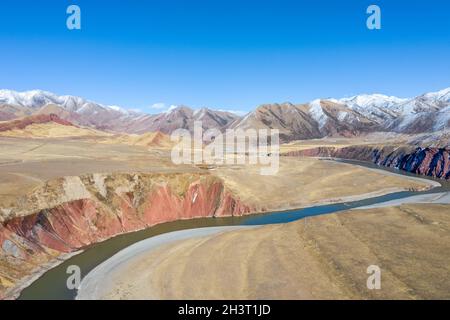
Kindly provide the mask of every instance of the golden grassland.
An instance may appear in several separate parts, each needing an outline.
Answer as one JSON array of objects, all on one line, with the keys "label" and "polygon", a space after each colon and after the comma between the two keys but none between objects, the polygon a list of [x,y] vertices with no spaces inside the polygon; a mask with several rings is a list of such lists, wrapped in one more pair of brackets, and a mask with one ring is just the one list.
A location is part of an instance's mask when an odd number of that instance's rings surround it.
[{"label": "golden grassland", "polygon": [[[415,204],[378,209],[357,210],[307,218],[287,224],[271,225],[248,229],[223,232],[204,237],[189,239],[165,245],[131,260],[118,274],[112,273],[111,289],[101,298],[112,299],[154,298],[161,299],[450,299],[450,282],[448,278],[450,271],[450,205],[439,205]],[[381,290],[368,290],[366,283],[368,276],[366,271],[369,264],[381,267]]]}]

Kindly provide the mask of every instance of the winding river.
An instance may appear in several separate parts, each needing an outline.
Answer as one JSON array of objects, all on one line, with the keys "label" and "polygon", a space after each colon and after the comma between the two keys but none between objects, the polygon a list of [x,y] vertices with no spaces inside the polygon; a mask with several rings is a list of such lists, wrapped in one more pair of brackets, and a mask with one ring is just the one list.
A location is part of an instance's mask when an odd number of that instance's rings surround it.
[{"label": "winding river", "polygon": [[86,275],[97,266],[121,250],[139,241],[165,233],[187,229],[223,226],[254,225],[259,225],[291,222],[305,217],[331,213],[344,210],[360,207],[422,194],[450,191],[450,182],[438,180],[412,174],[357,161],[341,161],[355,165],[361,165],[365,167],[386,170],[398,174],[437,181],[442,185],[431,190],[418,192],[410,191],[397,192],[377,197],[356,201],[314,206],[290,211],[274,212],[241,217],[209,218],[203,218],[177,221],[165,223],[140,231],[120,235],[89,247],[79,254],[74,256],[48,271],[21,292],[19,299],[74,299],[77,294],[76,290],[69,290],[66,285],[68,275],[66,271],[68,266],[76,265],[81,268],[82,276]]}]

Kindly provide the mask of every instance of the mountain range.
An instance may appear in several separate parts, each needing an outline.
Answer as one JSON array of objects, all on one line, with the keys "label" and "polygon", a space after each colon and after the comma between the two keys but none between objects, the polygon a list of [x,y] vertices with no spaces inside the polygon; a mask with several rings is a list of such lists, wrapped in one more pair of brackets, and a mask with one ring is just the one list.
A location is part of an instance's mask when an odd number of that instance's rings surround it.
[{"label": "mountain range", "polygon": [[293,140],[319,138],[330,136],[344,136],[349,137],[374,132],[390,132],[414,134],[436,132],[450,128],[450,88],[439,91],[428,93],[412,98],[400,98],[378,94],[365,94],[347,98],[316,99],[308,103],[298,104],[287,103],[262,105],[246,115],[242,116],[229,112],[205,108],[194,110],[185,106],[179,106],[158,114],[148,114],[115,106],[107,106],[74,96],[59,96],[49,92],[38,90],[19,92],[8,90],[0,90],[0,121],[12,120],[34,115],[55,115],[74,124],[112,132],[136,133],[157,132],[168,134],[179,128],[192,130],[194,121],[202,121],[203,129],[216,128],[223,131],[228,128],[241,129],[280,129],[280,140],[285,142]]}]

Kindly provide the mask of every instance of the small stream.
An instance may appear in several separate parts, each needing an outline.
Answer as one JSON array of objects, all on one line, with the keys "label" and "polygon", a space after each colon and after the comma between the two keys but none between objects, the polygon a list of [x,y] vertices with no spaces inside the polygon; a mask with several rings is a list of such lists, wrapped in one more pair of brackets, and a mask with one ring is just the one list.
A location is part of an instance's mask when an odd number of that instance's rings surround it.
[{"label": "small stream", "polygon": [[91,245],[78,255],[74,256],[48,271],[28,287],[23,290],[19,299],[49,299],[53,300],[66,299],[74,299],[76,295],[76,290],[69,290],[66,286],[66,280],[68,276],[66,272],[68,266],[76,265],[81,268],[82,276],[86,275],[98,265],[112,256],[119,251],[137,242],[160,234],[187,229],[221,226],[244,225],[259,225],[291,222],[305,217],[331,213],[354,208],[426,193],[435,193],[445,191],[450,191],[450,182],[412,174],[357,161],[339,160],[346,163],[384,170],[399,174],[433,180],[437,181],[443,185],[430,190],[418,192],[410,191],[397,192],[382,196],[357,201],[315,206],[290,211],[274,212],[241,217],[207,218],[202,218],[177,221],[160,224],[144,230],[120,235],[100,243]]}]

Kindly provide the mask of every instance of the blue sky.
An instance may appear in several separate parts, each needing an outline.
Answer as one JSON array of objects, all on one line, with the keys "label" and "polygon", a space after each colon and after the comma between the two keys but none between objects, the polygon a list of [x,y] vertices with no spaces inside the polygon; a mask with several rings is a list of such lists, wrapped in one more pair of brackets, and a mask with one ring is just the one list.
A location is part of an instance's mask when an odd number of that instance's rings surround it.
[{"label": "blue sky", "polygon": [[[160,111],[149,107],[154,103],[183,104],[196,108],[206,106],[215,108],[247,111],[262,103],[290,101],[296,103],[305,102],[320,97],[340,97],[363,93],[377,92],[405,97],[450,87],[450,2],[434,0],[421,1],[407,0],[286,1],[220,0],[103,1],[83,0],[34,1],[2,0],[0,15],[0,88],[19,90],[42,89],[57,93],[78,95],[101,103],[141,109],[150,112]],[[370,31],[366,27],[366,8],[371,4],[379,4],[382,14],[382,29]],[[71,31],[66,28],[66,9],[72,3],[81,7],[82,29]]]}]

